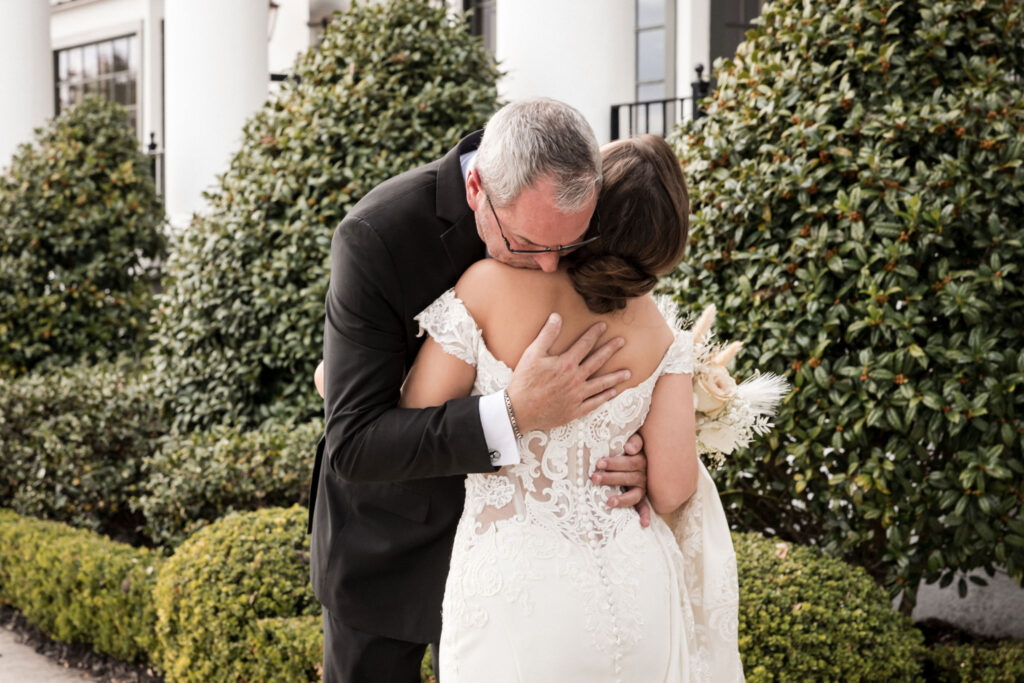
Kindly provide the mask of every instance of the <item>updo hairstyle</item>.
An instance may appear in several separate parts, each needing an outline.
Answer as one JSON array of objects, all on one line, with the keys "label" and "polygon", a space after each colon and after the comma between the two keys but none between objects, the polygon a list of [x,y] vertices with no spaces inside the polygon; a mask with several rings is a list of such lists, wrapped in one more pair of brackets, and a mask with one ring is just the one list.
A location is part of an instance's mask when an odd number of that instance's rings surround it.
[{"label": "updo hairstyle", "polygon": [[613,143],[604,149],[602,166],[603,186],[596,208],[601,224],[601,238],[567,255],[568,274],[576,290],[593,313],[607,313],[625,307],[627,299],[644,295],[653,289],[660,276],[672,271],[682,259],[687,243],[689,208],[687,189],[678,159],[663,138],[652,135],[643,135]]}]

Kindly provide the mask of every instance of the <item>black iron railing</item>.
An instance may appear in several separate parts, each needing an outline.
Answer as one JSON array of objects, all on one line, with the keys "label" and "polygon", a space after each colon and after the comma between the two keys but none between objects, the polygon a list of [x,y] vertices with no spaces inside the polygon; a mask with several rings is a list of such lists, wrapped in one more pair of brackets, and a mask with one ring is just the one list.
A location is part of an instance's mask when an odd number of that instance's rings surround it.
[{"label": "black iron railing", "polygon": [[155,133],[151,132],[150,137],[150,142],[147,147],[147,156],[149,157],[150,167],[155,183],[157,192],[159,196],[163,197],[165,192],[164,181],[164,151],[158,147],[155,141]]},{"label": "black iron railing", "polygon": [[703,65],[696,65],[697,80],[691,83],[692,94],[688,97],[663,99],[611,105],[610,136],[611,140],[647,133],[655,134],[665,137],[685,118],[698,118],[704,115],[704,111],[699,107],[700,100],[710,93],[711,83],[702,78]]}]

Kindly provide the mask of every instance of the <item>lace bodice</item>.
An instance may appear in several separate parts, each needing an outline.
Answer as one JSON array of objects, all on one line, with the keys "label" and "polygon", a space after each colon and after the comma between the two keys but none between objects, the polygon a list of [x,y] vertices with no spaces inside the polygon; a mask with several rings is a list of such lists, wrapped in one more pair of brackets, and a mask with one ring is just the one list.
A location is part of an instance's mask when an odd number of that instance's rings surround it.
[{"label": "lace bodice", "polygon": [[[649,410],[652,393],[658,378],[666,373],[688,373],[692,371],[692,339],[689,332],[676,331],[674,340],[654,372],[640,384],[623,391],[588,415],[549,431],[532,431],[524,434],[520,444],[521,463],[490,474],[468,475],[466,509],[473,515],[475,531],[480,534],[499,521],[512,519],[546,527],[577,543],[602,544],[615,536],[617,528],[632,518],[634,511],[607,507],[607,498],[615,493],[611,488],[592,484],[590,478],[600,457],[622,454],[625,441],[640,428]],[[481,331],[462,302],[451,289],[416,317],[423,331],[428,332],[446,352],[477,368],[473,394],[488,394],[502,390],[510,383],[513,371],[486,348]]]},{"label": "lace bodice", "polygon": [[[724,682],[744,680],[736,642],[736,572],[727,523],[712,480],[702,466],[696,494],[678,512],[672,530],[657,516],[649,529],[642,529],[634,509],[610,508],[605,501],[617,491],[590,482],[598,460],[621,452],[626,441],[644,423],[658,378],[667,373],[693,373],[693,339],[662,306],[675,338],[652,374],[583,417],[551,430],[526,432],[519,444],[521,463],[492,473],[467,475],[465,508],[457,529],[444,599],[441,650],[442,675],[451,682],[483,680],[506,681],[545,680],[627,683],[636,680]],[[464,305],[450,289],[417,317],[422,328],[448,353],[477,368],[473,394],[491,394],[509,385],[513,371],[487,349],[481,331]],[[677,542],[689,545],[682,553]]]}]

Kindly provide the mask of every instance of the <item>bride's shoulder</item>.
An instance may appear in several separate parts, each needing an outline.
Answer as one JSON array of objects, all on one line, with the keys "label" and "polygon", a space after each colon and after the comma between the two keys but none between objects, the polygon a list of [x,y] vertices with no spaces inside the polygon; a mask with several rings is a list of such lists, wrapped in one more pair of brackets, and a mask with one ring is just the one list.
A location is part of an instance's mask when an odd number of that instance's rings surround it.
[{"label": "bride's shoulder", "polygon": [[545,274],[540,271],[510,266],[493,259],[486,259],[477,262],[464,272],[455,287],[455,293],[474,315],[487,311],[519,306],[534,298],[536,294],[543,291],[545,286]]}]

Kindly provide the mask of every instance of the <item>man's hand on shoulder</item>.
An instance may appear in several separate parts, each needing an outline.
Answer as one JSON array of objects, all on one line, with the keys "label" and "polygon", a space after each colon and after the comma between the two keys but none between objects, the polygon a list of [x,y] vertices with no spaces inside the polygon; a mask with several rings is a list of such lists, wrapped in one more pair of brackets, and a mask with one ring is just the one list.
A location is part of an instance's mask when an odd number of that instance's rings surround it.
[{"label": "man's hand on shoulder", "polygon": [[520,431],[546,430],[569,422],[585,415],[615,395],[617,385],[629,379],[629,370],[621,370],[598,376],[593,376],[625,342],[620,336],[610,340],[594,351],[594,347],[607,327],[604,323],[595,323],[564,353],[553,356],[550,352],[561,330],[562,320],[558,314],[552,314],[536,338],[524,351],[507,390]]}]

